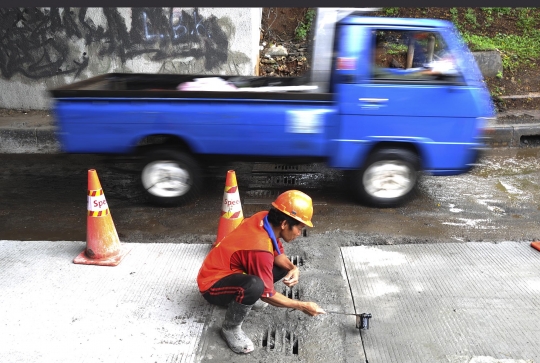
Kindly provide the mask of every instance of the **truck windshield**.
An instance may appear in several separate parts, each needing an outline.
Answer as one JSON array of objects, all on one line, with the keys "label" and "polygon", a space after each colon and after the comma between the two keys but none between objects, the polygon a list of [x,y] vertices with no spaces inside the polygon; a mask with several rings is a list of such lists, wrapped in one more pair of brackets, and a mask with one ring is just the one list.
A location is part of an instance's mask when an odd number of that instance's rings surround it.
[{"label": "truck windshield", "polygon": [[372,79],[428,81],[445,80],[459,76],[454,57],[439,33],[434,31],[412,31],[390,30],[373,30],[372,35],[373,53],[371,72]]}]

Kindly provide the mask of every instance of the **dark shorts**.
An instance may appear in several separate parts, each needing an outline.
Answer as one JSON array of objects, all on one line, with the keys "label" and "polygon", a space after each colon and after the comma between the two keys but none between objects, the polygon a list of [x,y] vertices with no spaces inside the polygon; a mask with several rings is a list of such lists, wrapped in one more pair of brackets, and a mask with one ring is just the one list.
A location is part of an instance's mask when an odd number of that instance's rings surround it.
[{"label": "dark shorts", "polygon": [[[239,274],[233,274],[223,278],[218,281],[202,295],[210,303],[222,306],[227,306],[232,300],[245,305],[253,305],[262,295],[264,288],[264,284],[261,278],[255,275]],[[285,277],[288,271],[274,265],[273,270],[274,283]]]}]

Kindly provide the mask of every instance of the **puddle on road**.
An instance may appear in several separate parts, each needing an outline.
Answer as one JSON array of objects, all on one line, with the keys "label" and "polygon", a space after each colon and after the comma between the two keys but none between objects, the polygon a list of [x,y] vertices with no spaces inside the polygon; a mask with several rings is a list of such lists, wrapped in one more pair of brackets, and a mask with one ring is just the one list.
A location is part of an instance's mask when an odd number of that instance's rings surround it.
[{"label": "puddle on road", "polygon": [[496,149],[489,150],[486,154],[487,155],[480,160],[480,165],[472,170],[470,174],[483,177],[490,177],[508,175],[528,174],[540,171],[540,148],[524,149],[517,149],[504,149],[500,150]]}]

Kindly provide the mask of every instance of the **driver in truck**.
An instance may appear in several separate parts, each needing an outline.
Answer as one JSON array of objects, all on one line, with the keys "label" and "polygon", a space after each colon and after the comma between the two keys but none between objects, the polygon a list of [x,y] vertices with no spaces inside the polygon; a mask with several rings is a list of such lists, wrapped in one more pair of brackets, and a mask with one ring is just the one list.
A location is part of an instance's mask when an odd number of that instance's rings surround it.
[{"label": "driver in truck", "polygon": [[[424,49],[420,42],[428,43],[427,48],[433,48],[436,41],[436,36],[430,32],[395,32],[390,37],[382,31],[371,33],[375,40],[375,45],[373,55],[372,78],[377,79],[425,80],[445,76],[451,76],[457,73],[451,54],[441,51],[439,56],[433,54],[433,49]],[[399,61],[400,55],[399,49],[408,48],[403,56],[401,53],[402,62]],[[399,41],[408,40],[404,43],[409,43],[409,48]],[[436,56],[436,60],[432,59]]]},{"label": "driver in truck", "polygon": [[315,303],[291,299],[275,290],[274,283],[282,279],[284,284],[290,288],[299,282],[299,270],[285,254],[280,238],[289,243],[302,234],[302,230],[307,226],[312,227],[313,206],[311,198],[304,193],[296,190],[289,190],[279,195],[268,211],[261,211],[243,220],[241,224],[212,248],[204,260],[197,277],[197,282],[202,296],[211,304],[227,307],[220,334],[233,352],[240,354],[246,354],[254,350],[254,344],[241,328],[242,323],[252,308],[256,310],[264,308],[269,304],[276,307],[297,309],[312,317],[326,312]]}]

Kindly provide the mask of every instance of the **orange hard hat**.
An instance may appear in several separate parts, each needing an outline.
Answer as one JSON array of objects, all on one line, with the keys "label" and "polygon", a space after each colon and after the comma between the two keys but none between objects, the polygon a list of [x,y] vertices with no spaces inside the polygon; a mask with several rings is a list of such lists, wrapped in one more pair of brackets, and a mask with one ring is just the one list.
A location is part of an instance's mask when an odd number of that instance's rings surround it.
[{"label": "orange hard hat", "polygon": [[282,212],[299,221],[310,227],[313,227],[311,220],[313,213],[312,199],[306,194],[297,190],[289,190],[279,195],[276,200],[272,204],[273,206]]}]

